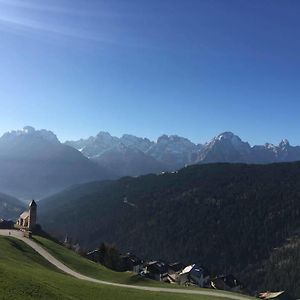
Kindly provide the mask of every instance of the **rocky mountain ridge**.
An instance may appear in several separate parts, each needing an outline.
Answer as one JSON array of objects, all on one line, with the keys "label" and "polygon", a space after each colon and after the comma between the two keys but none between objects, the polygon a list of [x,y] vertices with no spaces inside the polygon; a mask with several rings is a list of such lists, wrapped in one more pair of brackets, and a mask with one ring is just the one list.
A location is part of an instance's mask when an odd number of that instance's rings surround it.
[{"label": "rocky mountain ridge", "polygon": [[[147,157],[151,157],[161,164],[165,170],[176,170],[187,165],[206,163],[226,162],[233,163],[241,162],[244,163],[254,163],[263,164],[281,162],[288,162],[300,160],[300,146],[291,146],[289,142],[285,139],[280,142],[278,146],[268,143],[261,145],[251,146],[248,142],[244,142],[240,137],[231,132],[225,132],[214,137],[211,141],[204,144],[195,144],[186,138],[175,135],[163,135],[158,138],[156,142],[150,141],[149,139],[136,137],[132,135],[124,135],[120,138],[114,137],[106,132],[101,132],[95,137],[91,137],[85,140],[73,141],[67,141],[66,144],[77,149],[89,158],[98,161],[104,161],[101,157],[105,152],[114,150],[115,156],[121,156],[125,149],[134,149],[143,152]],[[108,160],[105,164],[109,164]]]}]

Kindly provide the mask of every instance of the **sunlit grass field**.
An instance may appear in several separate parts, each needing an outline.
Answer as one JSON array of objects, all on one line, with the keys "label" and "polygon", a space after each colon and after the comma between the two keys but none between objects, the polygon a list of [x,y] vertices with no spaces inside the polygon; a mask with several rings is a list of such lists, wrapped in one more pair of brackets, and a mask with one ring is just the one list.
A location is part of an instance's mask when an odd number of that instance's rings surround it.
[{"label": "sunlit grass field", "polygon": [[[150,299],[167,300],[196,299],[209,300],[222,298],[200,296],[198,295],[187,295],[140,291],[130,289],[114,287],[86,282],[72,277],[61,272],[54,267],[28,246],[22,242],[10,237],[0,237],[0,299],[52,299],[105,299],[123,300]],[[94,268],[94,263],[87,261],[68,250],[58,245],[55,251],[56,244],[43,239],[37,238],[43,243],[51,247],[53,252],[59,250],[61,257],[66,264],[74,266],[86,274],[89,273],[100,279],[109,280],[117,282],[132,283],[136,280],[132,274],[122,273],[115,273],[97,265]],[[82,260],[85,261],[82,265]]]}]

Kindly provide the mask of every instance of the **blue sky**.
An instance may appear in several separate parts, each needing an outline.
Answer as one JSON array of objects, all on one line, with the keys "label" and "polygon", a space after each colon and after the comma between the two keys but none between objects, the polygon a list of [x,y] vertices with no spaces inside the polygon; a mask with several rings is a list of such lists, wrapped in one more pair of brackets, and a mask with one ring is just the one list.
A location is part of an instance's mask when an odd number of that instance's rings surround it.
[{"label": "blue sky", "polygon": [[288,138],[292,144],[300,144],[300,125],[299,121],[300,103],[300,2],[285,0],[226,0],[109,0],[68,0],[0,0],[0,133],[28,125],[53,130],[61,140],[72,139],[94,135],[101,130],[119,136],[126,132],[155,139],[163,133],[183,135],[196,142],[204,142],[223,131],[233,131],[252,144],[268,142],[278,143],[282,138]]}]

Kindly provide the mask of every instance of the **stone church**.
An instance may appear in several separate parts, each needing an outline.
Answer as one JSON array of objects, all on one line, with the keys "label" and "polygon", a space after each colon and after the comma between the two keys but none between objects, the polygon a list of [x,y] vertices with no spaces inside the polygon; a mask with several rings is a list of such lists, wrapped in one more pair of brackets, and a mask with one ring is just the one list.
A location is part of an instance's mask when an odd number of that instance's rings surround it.
[{"label": "stone church", "polygon": [[17,221],[16,225],[20,228],[30,230],[34,228],[36,224],[37,216],[37,205],[35,201],[33,200],[32,200],[29,205],[29,210],[22,213]]}]

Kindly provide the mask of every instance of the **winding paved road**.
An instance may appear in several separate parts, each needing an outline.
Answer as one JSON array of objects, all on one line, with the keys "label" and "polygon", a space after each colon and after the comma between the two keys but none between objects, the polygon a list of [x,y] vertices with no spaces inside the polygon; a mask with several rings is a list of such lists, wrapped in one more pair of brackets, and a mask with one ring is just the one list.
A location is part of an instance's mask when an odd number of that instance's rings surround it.
[{"label": "winding paved road", "polygon": [[141,286],[121,284],[99,280],[81,274],[71,269],[62,263],[54,257],[47,251],[37,243],[30,239],[24,237],[22,232],[17,230],[0,230],[0,235],[5,236],[11,236],[18,239],[22,241],[28,245],[48,261],[62,271],[76,278],[83,280],[100,284],[108,285],[123,288],[127,288],[155,292],[161,292],[177,294],[188,294],[210,296],[219,297],[237,300],[249,300],[249,297],[241,295],[231,295],[227,293],[218,292],[210,291],[181,289],[154,287]]}]

